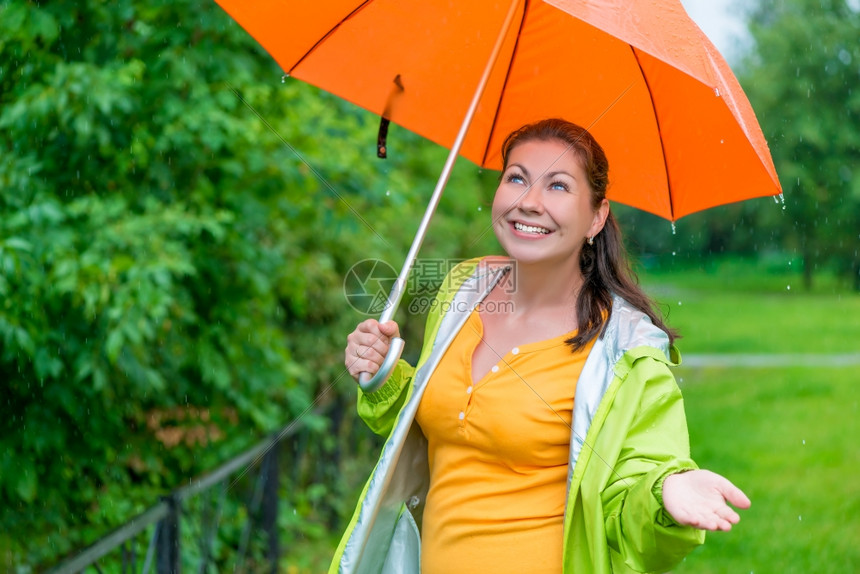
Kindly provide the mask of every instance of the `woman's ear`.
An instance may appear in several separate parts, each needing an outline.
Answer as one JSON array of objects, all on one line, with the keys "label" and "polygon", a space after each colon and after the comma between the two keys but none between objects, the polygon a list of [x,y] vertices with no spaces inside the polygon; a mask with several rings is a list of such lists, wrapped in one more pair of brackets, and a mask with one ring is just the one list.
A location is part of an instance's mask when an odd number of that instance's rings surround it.
[{"label": "woman's ear", "polygon": [[610,207],[608,200],[604,198],[600,203],[594,213],[594,217],[592,225],[589,231],[589,237],[593,237],[597,235],[602,231],[609,213]]}]

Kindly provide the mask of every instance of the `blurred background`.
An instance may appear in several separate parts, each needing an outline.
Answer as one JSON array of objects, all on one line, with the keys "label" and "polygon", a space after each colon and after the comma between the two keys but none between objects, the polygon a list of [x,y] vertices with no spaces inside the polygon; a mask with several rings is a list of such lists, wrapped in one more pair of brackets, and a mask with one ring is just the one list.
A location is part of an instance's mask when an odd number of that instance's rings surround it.
[{"label": "blurred background", "polygon": [[[382,443],[354,417],[355,385],[342,366],[346,334],[365,317],[350,294],[350,269],[372,258],[399,269],[448,151],[391,125],[387,161],[375,158],[378,118],[283,74],[255,42],[213,2],[42,2],[0,1],[0,569],[12,572],[44,572],[168,499],[179,504],[178,561],[185,569],[323,572]],[[688,361],[676,371],[686,399],[694,458],[703,466],[727,475],[748,492],[754,503],[733,532],[714,534],[678,568],[678,572],[847,572],[860,570],[859,386],[860,330],[860,3],[846,0],[758,0],[729,5],[732,32],[718,41],[758,115],[784,188],[784,201],[765,198],[712,209],[671,223],[625,206],[615,206],[642,281],[683,336],[679,346]],[[418,276],[398,315],[410,358],[416,358],[423,332],[422,308],[409,300],[425,296],[442,277],[427,270],[499,249],[489,228],[489,208],[498,176],[460,159],[422,250]],[[153,522],[98,561],[100,571],[122,571],[132,556],[139,566],[165,540],[163,522]],[[277,482],[256,453],[201,492],[163,498],[276,435]],[[711,20],[701,2],[689,2],[690,13]]]}]

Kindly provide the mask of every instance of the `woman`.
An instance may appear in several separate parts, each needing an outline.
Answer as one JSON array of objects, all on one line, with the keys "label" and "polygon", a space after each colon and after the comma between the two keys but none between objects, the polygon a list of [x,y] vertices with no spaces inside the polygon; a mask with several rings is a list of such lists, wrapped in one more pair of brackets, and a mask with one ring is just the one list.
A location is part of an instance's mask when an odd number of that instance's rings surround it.
[{"label": "woman", "polygon": [[[332,564],[332,571],[356,572],[440,572],[660,572],[671,568],[704,539],[704,530],[729,530],[740,518],[727,502],[746,509],[750,500],[724,477],[697,468],[690,456],[681,395],[668,367],[675,358],[674,337],[631,276],[619,232],[607,202],[608,162],[601,147],[585,129],[562,120],[544,120],[511,133],[503,147],[504,169],[492,208],[494,230],[508,257],[471,260],[455,268],[441,287],[428,317],[423,349],[416,369],[401,361],[391,378],[377,391],[359,394],[358,411],[372,429],[389,437]],[[348,336],[345,362],[352,377],[378,370],[398,325],[367,320]]]}]

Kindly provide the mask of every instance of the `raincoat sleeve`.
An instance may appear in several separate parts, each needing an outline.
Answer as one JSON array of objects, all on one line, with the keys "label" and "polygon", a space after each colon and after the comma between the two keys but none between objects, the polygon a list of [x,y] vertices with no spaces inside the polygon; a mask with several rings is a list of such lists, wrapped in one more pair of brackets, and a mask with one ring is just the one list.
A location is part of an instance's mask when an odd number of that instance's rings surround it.
[{"label": "raincoat sleeve", "polygon": [[622,362],[621,369],[629,369],[627,377],[644,379],[644,383],[622,385],[641,396],[618,397],[622,400],[637,400],[613,475],[601,496],[603,506],[607,541],[612,551],[613,571],[625,571],[627,567],[639,572],[664,572],[672,568],[697,546],[704,542],[704,530],[678,525],[665,509],[662,502],[662,485],[665,478],[674,473],[699,468],[690,457],[688,431],[681,393],[662,353],[655,351],[653,356],[638,356]]},{"label": "raincoat sleeve", "polygon": [[398,414],[408,396],[415,368],[401,358],[389,379],[378,389],[372,392],[365,392],[358,386],[358,393],[357,410],[359,415],[373,432],[386,437],[391,431]]}]

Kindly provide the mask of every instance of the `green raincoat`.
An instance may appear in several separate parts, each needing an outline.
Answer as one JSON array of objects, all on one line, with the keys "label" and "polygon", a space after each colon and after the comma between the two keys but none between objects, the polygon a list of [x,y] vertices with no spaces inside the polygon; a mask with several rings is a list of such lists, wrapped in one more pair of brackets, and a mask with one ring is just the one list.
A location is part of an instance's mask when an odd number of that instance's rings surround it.
[{"label": "green raincoat", "polygon": [[[562,572],[596,574],[612,572],[663,572],[670,569],[704,540],[704,531],[677,525],[662,505],[662,482],[669,474],[697,468],[689,456],[688,434],[681,393],[669,368],[678,353],[669,347],[667,336],[642,313],[616,296],[607,328],[592,348],[576,384],[565,517]],[[420,528],[423,505],[429,485],[427,443],[414,419],[426,382],[468,316],[505,273],[498,260],[489,258],[466,261],[451,271],[439,291],[428,316],[424,345],[416,369],[401,360],[392,377],[374,393],[359,393],[358,412],[374,432],[388,437],[330,567],[330,573],[405,573],[420,572]]]}]

